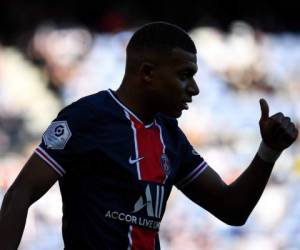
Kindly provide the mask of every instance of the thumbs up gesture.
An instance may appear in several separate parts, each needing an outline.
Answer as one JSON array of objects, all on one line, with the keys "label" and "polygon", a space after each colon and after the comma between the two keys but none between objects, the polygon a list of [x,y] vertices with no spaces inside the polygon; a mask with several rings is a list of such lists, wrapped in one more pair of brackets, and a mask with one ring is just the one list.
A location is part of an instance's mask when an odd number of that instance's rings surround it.
[{"label": "thumbs up gesture", "polygon": [[268,104],[265,99],[260,99],[261,116],[259,121],[261,136],[266,145],[267,145],[274,150],[278,151],[282,151],[291,145],[296,139],[298,135],[298,131],[295,125],[289,117],[285,116],[280,112],[273,115],[269,117],[269,108]]}]

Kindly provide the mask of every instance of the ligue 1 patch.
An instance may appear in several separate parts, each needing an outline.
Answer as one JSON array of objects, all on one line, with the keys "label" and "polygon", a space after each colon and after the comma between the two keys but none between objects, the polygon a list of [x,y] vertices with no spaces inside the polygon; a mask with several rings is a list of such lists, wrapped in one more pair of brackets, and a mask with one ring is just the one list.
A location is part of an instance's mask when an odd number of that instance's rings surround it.
[{"label": "ligue 1 patch", "polygon": [[54,123],[53,121],[43,135],[43,139],[46,146],[51,149],[63,149],[70,138],[72,134],[68,126],[67,121],[55,121]]},{"label": "ligue 1 patch", "polygon": [[161,166],[163,170],[166,174],[167,175],[169,175],[170,171],[170,163],[167,155],[165,153],[161,155]]}]

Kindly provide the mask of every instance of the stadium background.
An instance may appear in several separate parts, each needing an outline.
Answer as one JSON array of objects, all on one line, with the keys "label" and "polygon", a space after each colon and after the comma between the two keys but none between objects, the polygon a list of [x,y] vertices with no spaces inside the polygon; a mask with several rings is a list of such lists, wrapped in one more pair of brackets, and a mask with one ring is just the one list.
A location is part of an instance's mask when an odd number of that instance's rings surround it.
[{"label": "stadium background", "polygon": [[[96,3],[89,1],[40,1],[1,0],[0,12],[0,200],[39,141],[44,130],[62,107],[84,95],[108,88],[117,89],[124,71],[125,46],[134,28],[148,21],[161,20],[173,22],[187,29],[197,45],[198,51],[199,71],[196,76],[201,93],[179,121],[181,126],[197,149],[228,183],[243,171],[252,158],[260,142],[258,122],[260,114],[258,99],[265,96],[270,105],[271,113],[281,110],[298,122],[300,117],[299,95],[300,91],[300,23],[296,7],[289,1],[280,2],[228,1],[209,0],[196,2],[142,1],[100,1]],[[236,228],[227,226],[187,200],[174,188],[161,228],[162,249],[167,250],[201,249],[206,250],[300,250],[300,149],[298,140],[295,145],[285,152],[277,163],[274,172],[263,196],[245,226]],[[44,197],[31,207],[24,235],[19,250],[53,250],[62,249],[61,228],[61,203],[58,187],[54,186]]]}]

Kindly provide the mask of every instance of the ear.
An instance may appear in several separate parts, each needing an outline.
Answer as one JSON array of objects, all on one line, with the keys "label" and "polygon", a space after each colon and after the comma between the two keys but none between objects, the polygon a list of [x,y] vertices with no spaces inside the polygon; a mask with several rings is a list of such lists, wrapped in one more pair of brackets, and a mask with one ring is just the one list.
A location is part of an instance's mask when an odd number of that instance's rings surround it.
[{"label": "ear", "polygon": [[153,75],[154,71],[153,73],[154,68],[154,64],[150,62],[143,62],[140,66],[139,71],[140,77],[146,82],[151,82],[153,78],[154,74]]}]

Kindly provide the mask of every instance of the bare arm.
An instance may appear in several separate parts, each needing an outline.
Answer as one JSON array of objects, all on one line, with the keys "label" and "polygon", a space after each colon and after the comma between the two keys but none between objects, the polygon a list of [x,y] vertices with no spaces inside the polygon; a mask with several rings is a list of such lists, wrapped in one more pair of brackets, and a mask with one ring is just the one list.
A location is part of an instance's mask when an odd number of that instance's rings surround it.
[{"label": "bare arm", "polygon": [[239,226],[244,224],[253,209],[257,203],[269,179],[274,164],[267,163],[263,161],[256,155],[254,159],[250,165],[234,182],[229,185],[223,182],[220,176],[212,169],[208,167],[199,177],[186,187],[183,191],[186,196],[227,224]]},{"label": "bare arm", "polygon": [[[186,187],[183,191],[190,199],[210,212],[218,218],[228,224],[233,225],[243,225],[254,208],[262,194],[271,174],[275,161],[269,160],[269,155],[264,155],[259,151],[260,153],[255,155],[254,159],[249,166],[232,184],[226,185],[218,174],[212,169],[208,167],[200,176]],[[269,111],[267,103],[263,100],[261,103],[261,109],[262,113],[260,121],[260,128],[263,141],[273,150],[279,154],[293,143],[297,137],[298,131],[288,117],[284,117],[283,114],[279,113],[269,117]]]},{"label": "bare arm", "polygon": [[20,242],[25,226],[28,209],[32,203],[33,203],[46,193],[59,177],[58,173],[56,172],[43,161],[40,157],[35,154],[33,154],[23,168],[14,182],[8,190],[3,200],[3,201],[0,213],[0,250],[16,250]]}]

